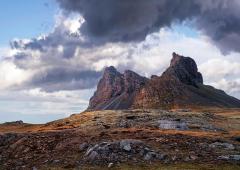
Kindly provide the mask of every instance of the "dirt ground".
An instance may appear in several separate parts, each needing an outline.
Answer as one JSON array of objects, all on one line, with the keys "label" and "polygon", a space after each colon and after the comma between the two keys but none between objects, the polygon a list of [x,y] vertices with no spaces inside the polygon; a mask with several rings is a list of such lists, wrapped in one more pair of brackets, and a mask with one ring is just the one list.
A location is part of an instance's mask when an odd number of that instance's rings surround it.
[{"label": "dirt ground", "polygon": [[175,110],[171,111],[157,110],[132,110],[83,112],[79,114],[75,114],[67,118],[40,125],[20,124],[4,124],[0,125],[0,169],[83,169],[125,169],[228,169],[240,169],[240,109],[222,109],[210,108],[212,109],[185,110]]}]

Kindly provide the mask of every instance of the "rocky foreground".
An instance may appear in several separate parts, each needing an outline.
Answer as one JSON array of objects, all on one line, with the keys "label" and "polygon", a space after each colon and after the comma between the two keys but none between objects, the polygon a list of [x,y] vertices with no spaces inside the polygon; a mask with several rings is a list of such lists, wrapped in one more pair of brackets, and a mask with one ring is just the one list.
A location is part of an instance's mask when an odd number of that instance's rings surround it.
[{"label": "rocky foreground", "polygon": [[4,124],[0,125],[0,169],[29,169],[33,170],[50,169],[153,169],[234,169],[240,169],[240,109],[213,109],[211,110],[202,110],[198,111],[184,110],[167,111],[161,110],[133,110],[103,111],[87,112],[73,115],[68,118],[52,122],[42,125],[31,125],[17,122]]}]

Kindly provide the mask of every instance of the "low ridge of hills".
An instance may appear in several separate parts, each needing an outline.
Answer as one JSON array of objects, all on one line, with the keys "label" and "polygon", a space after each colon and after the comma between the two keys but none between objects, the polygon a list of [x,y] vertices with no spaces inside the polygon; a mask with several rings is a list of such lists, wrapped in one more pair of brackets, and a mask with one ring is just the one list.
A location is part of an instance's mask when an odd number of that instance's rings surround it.
[{"label": "low ridge of hills", "polygon": [[102,78],[99,82],[97,89],[93,96],[90,100],[88,110],[110,110],[133,109],[166,109],[189,108],[214,107],[227,108],[240,108],[240,100],[237,99],[228,95],[223,91],[204,84],[202,74],[198,70],[197,64],[192,58],[183,56],[173,53],[170,65],[164,73],[160,76],[153,76],[149,79],[141,76],[134,72],[129,70],[125,71],[123,74],[119,72],[112,66],[106,68]]}]

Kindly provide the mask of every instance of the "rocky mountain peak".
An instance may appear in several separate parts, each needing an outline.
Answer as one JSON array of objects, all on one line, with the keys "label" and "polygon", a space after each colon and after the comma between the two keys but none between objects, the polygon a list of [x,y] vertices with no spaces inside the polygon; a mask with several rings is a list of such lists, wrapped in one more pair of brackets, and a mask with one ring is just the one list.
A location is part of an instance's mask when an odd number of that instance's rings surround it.
[{"label": "rocky mountain peak", "polygon": [[130,70],[126,70],[124,73],[123,77],[124,79],[125,88],[125,92],[130,93],[134,92],[134,91],[138,90],[146,83],[148,79],[139,75],[136,73]]},{"label": "rocky mountain peak", "polygon": [[127,108],[132,104],[134,96],[141,88],[147,82],[147,78],[143,77],[132,71],[128,70],[127,70],[122,74],[116,70],[117,69],[112,66],[105,68],[103,76],[99,83],[97,87],[97,90],[94,95],[90,100],[89,106],[88,109],[97,109],[101,110],[108,109],[118,109],[118,107],[121,107],[122,109]]},{"label": "rocky mountain peak", "polygon": [[110,67],[106,67],[103,74],[103,78],[110,79],[108,78],[112,78],[116,76],[120,76],[121,75],[114,66],[108,66]]},{"label": "rocky mountain peak", "polygon": [[113,74],[117,73],[117,71],[115,67],[113,66],[108,66],[110,67],[106,67],[104,71],[104,74],[114,73]]},{"label": "rocky mountain peak", "polygon": [[170,66],[171,67],[175,66],[176,65],[180,62],[181,59],[183,59],[183,56],[178,55],[177,53],[173,52],[171,61]]},{"label": "rocky mountain peak", "polygon": [[199,71],[198,73],[198,68],[196,63],[192,58],[179,55],[174,52],[171,60],[170,67],[162,74],[165,76],[173,76],[177,78],[183,83],[190,85],[198,86],[196,85],[198,84],[203,84],[203,80],[202,75]]}]

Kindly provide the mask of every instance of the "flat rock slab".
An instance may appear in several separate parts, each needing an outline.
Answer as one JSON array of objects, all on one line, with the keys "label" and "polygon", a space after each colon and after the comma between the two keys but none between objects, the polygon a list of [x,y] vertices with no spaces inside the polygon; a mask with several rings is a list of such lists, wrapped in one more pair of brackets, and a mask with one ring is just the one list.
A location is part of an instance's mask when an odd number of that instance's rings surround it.
[{"label": "flat rock slab", "polygon": [[159,124],[159,128],[162,129],[167,129],[182,130],[187,130],[189,129],[186,122],[179,121],[169,120],[159,120],[158,122]]}]

